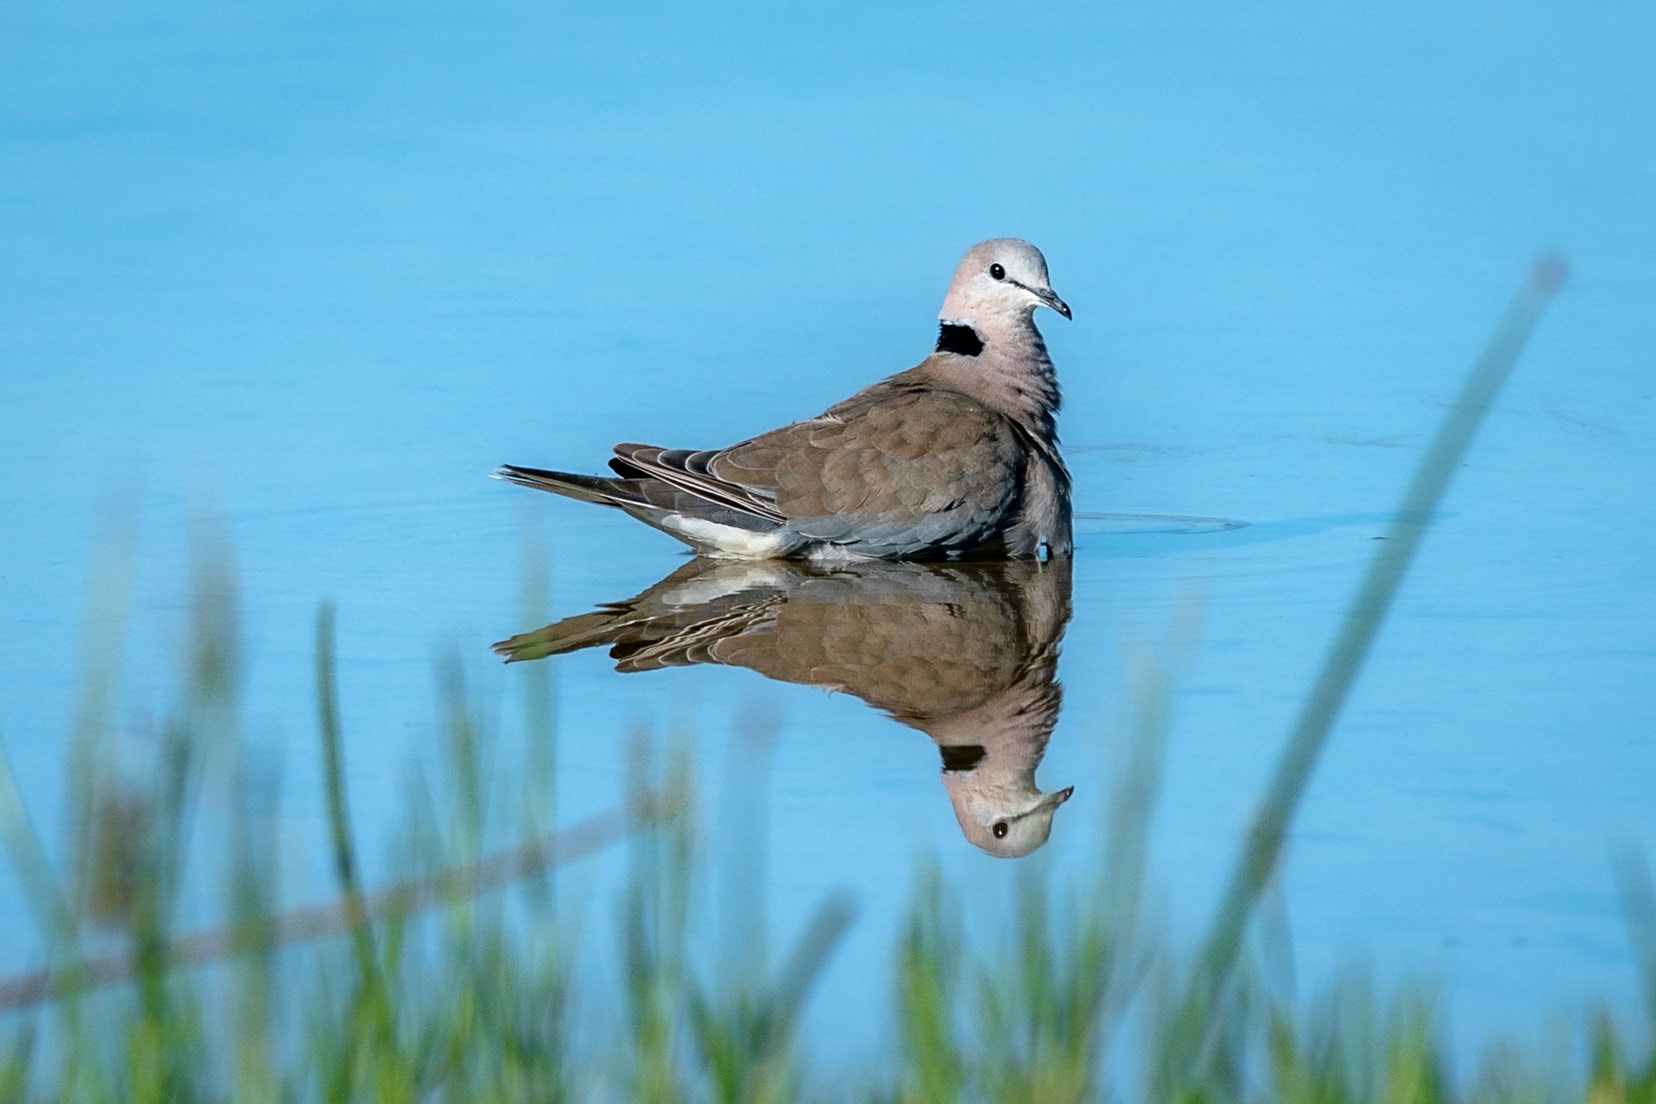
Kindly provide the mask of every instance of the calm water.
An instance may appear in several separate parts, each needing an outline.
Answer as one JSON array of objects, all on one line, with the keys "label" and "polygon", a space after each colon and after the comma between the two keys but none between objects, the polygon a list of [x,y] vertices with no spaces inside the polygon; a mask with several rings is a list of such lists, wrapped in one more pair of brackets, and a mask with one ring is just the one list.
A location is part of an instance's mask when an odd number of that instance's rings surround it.
[{"label": "calm water", "polygon": [[[768,895],[784,935],[831,889],[854,889],[863,912],[812,1012],[865,1049],[877,1048],[885,955],[917,858],[935,854],[977,901],[994,902],[1018,868],[964,842],[927,728],[887,718],[888,692],[825,693],[760,660],[621,675],[600,649],[502,668],[490,643],[643,591],[683,563],[675,543],[622,517],[488,481],[499,461],[597,471],[614,440],[715,446],[818,410],[926,352],[938,301],[959,254],[978,238],[1017,233],[1041,245],[1077,321],[1042,318],[1066,391],[1063,431],[1084,519],[1058,675],[1065,699],[1036,778],[1044,791],[1076,787],[1034,860],[1068,878],[1097,866],[1100,812],[1137,655],[1181,653],[1157,870],[1175,933],[1190,939],[1205,920],[1274,753],[1425,436],[1534,252],[1563,248],[1575,272],[1473,450],[1336,734],[1299,822],[1283,887],[1304,978],[1324,978],[1343,960],[1443,979],[1461,1036],[1532,1027],[1597,995],[1635,1007],[1607,854],[1621,840],[1656,846],[1656,556],[1656,283],[1656,14],[1627,5],[1421,5],[1384,14],[1219,14],[1201,7],[944,4],[786,15],[768,4],[685,13],[624,2],[536,16],[496,5],[81,5],[0,15],[0,729],[36,820],[57,839],[89,576],[115,504],[138,517],[139,551],[120,719],[136,733],[171,707],[184,622],[190,518],[222,515],[238,555],[249,643],[248,731],[278,772],[293,900],[313,899],[321,807],[311,704],[311,623],[319,598],[338,600],[350,788],[372,876],[386,870],[410,765],[438,763],[435,663],[457,651],[500,734],[496,763],[518,769],[523,683],[550,675],[556,686],[562,817],[606,809],[622,791],[628,729],[688,734],[708,793],[719,794],[741,711],[773,710]],[[40,951],[11,878],[0,878],[0,971],[36,964]],[[549,607],[527,614],[519,595],[525,534],[539,530],[553,583]],[[982,615],[1015,624],[1023,591],[1000,580]],[[606,900],[607,859],[570,876]],[[92,651],[120,643],[97,624]]]}]

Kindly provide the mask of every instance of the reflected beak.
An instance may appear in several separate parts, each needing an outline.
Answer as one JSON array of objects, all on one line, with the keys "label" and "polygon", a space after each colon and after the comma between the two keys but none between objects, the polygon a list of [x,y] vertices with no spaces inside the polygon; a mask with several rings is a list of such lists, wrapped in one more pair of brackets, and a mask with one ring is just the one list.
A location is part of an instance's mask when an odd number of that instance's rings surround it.
[{"label": "reflected beak", "polygon": [[1074,787],[1070,786],[1061,790],[1048,794],[1041,804],[1055,808],[1066,802],[1073,795]]},{"label": "reflected beak", "polygon": [[1041,303],[1049,307],[1067,319],[1072,321],[1073,317],[1070,307],[1050,289],[1034,291]]}]

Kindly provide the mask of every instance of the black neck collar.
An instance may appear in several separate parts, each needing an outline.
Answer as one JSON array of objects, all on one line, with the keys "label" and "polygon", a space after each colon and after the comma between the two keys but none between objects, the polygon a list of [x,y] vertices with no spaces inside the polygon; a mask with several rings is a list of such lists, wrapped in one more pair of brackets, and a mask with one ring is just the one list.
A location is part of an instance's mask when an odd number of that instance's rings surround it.
[{"label": "black neck collar", "polygon": [[974,329],[968,325],[943,321],[940,325],[940,332],[935,351],[974,357],[978,356],[984,348],[984,343]]}]

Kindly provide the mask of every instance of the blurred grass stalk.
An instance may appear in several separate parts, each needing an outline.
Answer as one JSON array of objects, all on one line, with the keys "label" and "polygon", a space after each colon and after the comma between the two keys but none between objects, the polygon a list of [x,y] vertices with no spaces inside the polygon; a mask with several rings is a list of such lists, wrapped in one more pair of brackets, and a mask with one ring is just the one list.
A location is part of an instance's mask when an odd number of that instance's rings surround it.
[{"label": "blurred grass stalk", "polygon": [[[440,907],[490,893],[607,849],[630,835],[672,816],[679,796],[662,791],[633,793],[626,805],[453,866],[365,892],[355,886],[354,874],[339,900],[281,911],[262,907],[233,925],[176,936],[166,956],[173,969],[198,967],[250,950],[267,951],[341,935],[354,936],[375,924],[397,922]],[[71,946],[80,924],[58,891],[43,850],[17,794],[14,779],[0,747],[0,836],[36,907],[41,930]],[[83,989],[101,988],[134,980],[144,973],[145,963],[130,953],[118,952],[82,959],[62,953],[53,967],[0,978],[0,1014],[63,998]],[[348,835],[343,831],[343,781],[335,777],[327,785],[340,787],[338,821],[330,796],[330,828],[337,872],[355,864]],[[365,949],[359,941],[357,965],[362,970]],[[246,866],[234,866],[232,875],[250,872]]]},{"label": "blurred grass stalk", "polygon": [[1549,301],[1562,285],[1567,270],[1561,257],[1541,258],[1514,297],[1422,457],[1336,635],[1286,742],[1209,930],[1208,940],[1191,976],[1181,1019],[1184,1030],[1172,1032],[1162,1074],[1170,1077],[1173,1067],[1202,1062],[1210,1036],[1211,1012],[1231,974],[1259,899],[1279,864],[1287,832],[1334,725],[1454,474]]}]

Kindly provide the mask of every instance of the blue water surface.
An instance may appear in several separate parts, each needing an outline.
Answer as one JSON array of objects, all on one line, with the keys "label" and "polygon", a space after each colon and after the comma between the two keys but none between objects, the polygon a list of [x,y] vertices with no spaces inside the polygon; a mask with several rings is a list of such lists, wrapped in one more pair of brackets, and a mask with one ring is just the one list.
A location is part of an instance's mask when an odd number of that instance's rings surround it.
[{"label": "blue water surface", "polygon": [[[435,667],[457,653],[498,736],[496,766],[521,769],[523,682],[551,673],[556,684],[560,820],[606,809],[623,793],[630,728],[688,739],[707,794],[720,794],[738,716],[756,703],[781,717],[770,772],[767,895],[782,939],[832,890],[850,888],[862,910],[810,1012],[848,1057],[882,1052],[889,952],[918,861],[931,855],[990,912],[1017,872],[961,841],[928,739],[849,698],[712,666],[622,677],[598,651],[502,669],[491,641],[641,590],[680,563],[677,544],[621,516],[488,481],[497,462],[597,471],[616,440],[710,447],[810,414],[924,355],[952,266],[974,240],[1012,233],[1040,244],[1077,320],[1041,317],[1066,392],[1062,428],[1081,512],[1244,520],[1244,529],[1082,520],[1062,678],[1068,694],[1040,779],[1078,788],[1037,859],[1065,879],[1097,871],[1101,813],[1139,662],[1154,655],[1174,673],[1173,730],[1155,847],[1160,904],[1187,943],[1205,923],[1284,733],[1425,439],[1532,256],[1562,249],[1573,271],[1462,469],[1313,782],[1281,882],[1302,976],[1308,986],[1361,958],[1385,976],[1440,979],[1460,1039],[1525,1034],[1599,996],[1631,1015],[1637,998],[1608,855],[1616,843],[1656,843],[1656,486],[1656,66],[1656,9],[1615,3],[1408,4],[1372,10],[1155,4],[655,5],[222,3],[8,5],[0,17],[0,731],[28,808],[57,854],[67,818],[64,766],[85,667],[124,648],[120,723],[135,759],[178,691],[192,519],[220,517],[238,562],[247,646],[246,729],[278,776],[289,901],[326,895],[311,664],[316,603],[337,601],[349,789],[370,880],[391,869],[411,765],[441,766]],[[0,972],[39,965],[41,945],[11,877],[0,878]],[[135,528],[139,550],[124,631],[97,600],[122,533]],[[523,557],[541,531],[553,594],[543,610],[523,608]],[[570,871],[603,911],[618,859]]]}]

